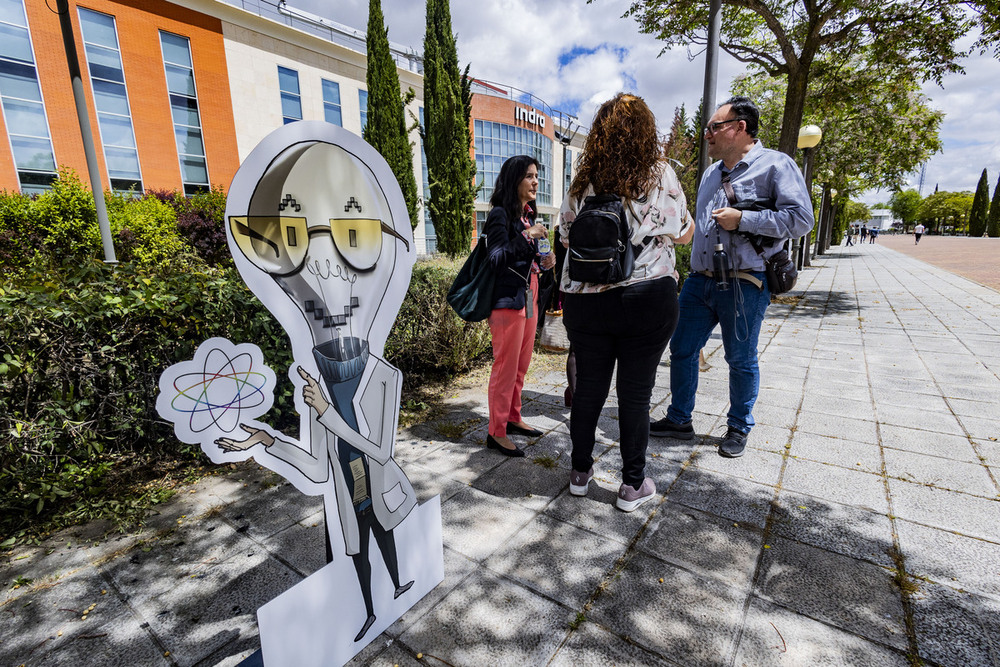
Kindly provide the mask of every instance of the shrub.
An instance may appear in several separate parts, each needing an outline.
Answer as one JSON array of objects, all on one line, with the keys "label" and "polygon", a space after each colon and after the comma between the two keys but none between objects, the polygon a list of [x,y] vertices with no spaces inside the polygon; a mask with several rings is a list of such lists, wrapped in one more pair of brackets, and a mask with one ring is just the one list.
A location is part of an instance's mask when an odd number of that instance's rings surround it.
[{"label": "shrub", "polygon": [[171,202],[176,212],[178,231],[203,260],[214,265],[231,264],[231,256],[226,239],[224,213],[225,215],[226,195],[220,188],[214,186],[211,191],[198,194],[188,198],[176,193]]},{"label": "shrub", "polygon": [[158,264],[189,249],[178,233],[176,216],[172,207],[155,197],[136,197],[114,193],[105,195],[111,232],[116,236],[116,255],[118,260],[124,262],[134,261],[141,265]]},{"label": "shrub", "polygon": [[[177,442],[170,427],[154,413],[159,374],[172,363],[192,358],[196,346],[212,335],[258,343],[271,367],[286,368],[290,363],[289,345],[284,332],[246,288],[233,269],[213,269],[181,255],[158,265],[155,273],[135,262],[113,268],[94,260],[54,272],[51,267],[34,267],[0,285],[0,532],[20,531],[38,517],[100,505],[109,467],[119,462],[142,463],[162,456],[197,455],[198,449]],[[280,427],[293,418],[291,384],[285,379],[276,390],[275,412],[269,420]]]},{"label": "shrub", "polygon": [[420,260],[415,264],[411,281],[398,317],[386,343],[385,353],[388,361],[403,371],[405,386],[412,387],[427,379],[438,379],[468,370],[481,360],[491,348],[490,331],[487,322],[467,323],[460,319],[446,302],[446,295],[463,260],[434,259]]}]

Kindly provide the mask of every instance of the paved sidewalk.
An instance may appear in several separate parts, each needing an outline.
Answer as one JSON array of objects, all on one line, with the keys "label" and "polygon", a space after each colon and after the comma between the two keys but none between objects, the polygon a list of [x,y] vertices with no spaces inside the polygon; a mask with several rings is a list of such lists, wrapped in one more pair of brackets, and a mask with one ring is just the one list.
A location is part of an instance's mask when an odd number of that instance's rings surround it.
[{"label": "paved sidewalk", "polygon": [[[878,245],[863,248],[835,248],[802,274],[798,298],[772,305],[761,336],[762,388],[749,450],[742,459],[726,460],[715,454],[727,407],[727,373],[718,337],[709,341],[709,371],[701,374],[693,443],[652,438],[648,468],[660,495],[630,515],[613,508],[620,464],[616,410],[612,400],[600,425],[596,478],[586,499],[568,496],[569,442],[562,373],[533,374],[524,391],[527,419],[547,432],[528,446],[526,459],[508,460],[483,447],[487,410],[484,387],[455,391],[446,422],[475,424],[453,441],[430,423],[404,432],[396,455],[423,498],[441,494],[446,576],[442,584],[360,654],[357,665],[911,665],[1000,665],[1000,293]],[[267,471],[243,467],[180,492],[141,535],[88,543],[88,530],[8,555],[0,573],[0,665],[235,665],[259,648],[254,610],[323,565],[322,506]],[[669,368],[659,369],[653,416],[660,416],[668,399]]]}]

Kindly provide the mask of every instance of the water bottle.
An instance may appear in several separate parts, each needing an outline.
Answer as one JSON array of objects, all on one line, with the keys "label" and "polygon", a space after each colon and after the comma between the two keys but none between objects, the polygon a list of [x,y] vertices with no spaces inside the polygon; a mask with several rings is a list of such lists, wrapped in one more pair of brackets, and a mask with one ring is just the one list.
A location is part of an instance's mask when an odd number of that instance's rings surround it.
[{"label": "water bottle", "polygon": [[724,249],[722,243],[716,243],[713,257],[713,273],[716,281],[716,285],[719,290],[724,291],[729,289],[728,275],[729,267],[728,255]]},{"label": "water bottle", "polygon": [[551,251],[551,245],[549,239],[546,237],[542,237],[537,240],[537,244],[538,254],[542,256],[548,255]]}]

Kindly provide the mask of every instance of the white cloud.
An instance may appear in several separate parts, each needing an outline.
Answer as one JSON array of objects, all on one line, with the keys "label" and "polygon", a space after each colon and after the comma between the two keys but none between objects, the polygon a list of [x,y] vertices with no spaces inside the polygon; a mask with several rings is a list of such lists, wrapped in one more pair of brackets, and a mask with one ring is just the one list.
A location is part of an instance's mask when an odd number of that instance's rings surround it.
[{"label": "white cloud", "polygon": [[[689,113],[694,113],[701,97],[704,74],[704,57],[701,53],[691,61],[685,48],[676,48],[658,57],[662,45],[651,36],[640,34],[633,19],[620,18],[630,4],[627,0],[597,0],[591,5],[582,0],[491,0],[451,0],[452,26],[458,37],[459,60],[463,65],[470,62],[472,75],[528,91],[558,109],[576,112],[583,123],[588,125],[598,105],[620,90],[629,90],[647,99],[663,130],[668,129],[675,107],[685,104]],[[945,150],[928,161],[924,193],[932,192],[935,185],[947,190],[974,190],[984,166],[989,169],[992,191],[1000,166],[1000,99],[1000,63],[988,56],[976,56],[965,62],[967,74],[946,76],[943,89],[931,83],[923,89],[934,107],[946,112],[941,134]],[[391,42],[422,49],[426,5],[420,0],[381,0]],[[362,30],[367,24],[368,0],[289,0],[292,5]],[[726,99],[732,78],[745,71],[743,65],[721,53],[716,100]],[[560,60],[565,54],[579,51],[583,53],[565,64]],[[975,38],[974,34],[962,43],[967,47]],[[877,194],[873,200],[888,198],[886,194]]]}]

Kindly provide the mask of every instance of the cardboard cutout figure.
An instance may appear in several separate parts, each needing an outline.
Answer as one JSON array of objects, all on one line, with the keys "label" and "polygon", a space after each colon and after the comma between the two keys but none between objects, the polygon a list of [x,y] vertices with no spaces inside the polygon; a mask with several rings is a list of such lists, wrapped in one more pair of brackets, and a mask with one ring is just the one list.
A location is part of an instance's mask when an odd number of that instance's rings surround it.
[{"label": "cardboard cutout figure", "polygon": [[[291,438],[253,419],[270,408],[274,384],[255,347],[214,338],[200,346],[194,361],[174,365],[161,376],[158,412],[173,422],[179,439],[198,444],[217,464],[250,458],[284,476],[305,494],[324,494],[329,565],[258,611],[265,664],[327,664],[346,661],[443,578],[439,500],[417,505],[414,489],[393,458],[402,374],[382,358],[385,342],[406,292],[415,256],[409,220],[401,192],[386,162],[364,141],[332,124],[300,121],[275,130],[248,156],[230,187],[226,211],[227,235],[235,264],[248,286],[284,327],[292,343],[295,366],[289,370],[302,420],[299,439]],[[338,552],[349,555],[353,568],[345,568]],[[344,627],[350,618],[359,618],[352,631]]]}]

